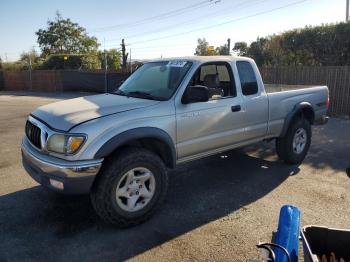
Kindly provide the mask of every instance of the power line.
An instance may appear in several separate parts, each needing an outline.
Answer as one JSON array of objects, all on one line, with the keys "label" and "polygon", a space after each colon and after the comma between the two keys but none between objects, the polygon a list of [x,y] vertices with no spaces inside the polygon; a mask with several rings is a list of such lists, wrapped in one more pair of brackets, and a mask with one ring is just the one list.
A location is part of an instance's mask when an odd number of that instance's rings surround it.
[{"label": "power line", "polygon": [[213,0],[204,0],[206,1],[201,1],[191,5],[174,10],[170,11],[154,16],[142,19],[134,22],[115,25],[111,26],[103,27],[91,30],[89,31],[92,32],[102,32],[109,31],[118,30],[122,28],[136,26],[142,23],[147,23],[151,22],[155,20],[164,19],[184,13],[208,6],[214,4],[216,4],[222,0],[215,1]]},{"label": "power line", "polygon": [[[132,49],[134,54],[137,53],[137,54],[146,53],[155,53],[160,51],[158,50],[165,51],[172,51],[188,49],[191,47],[170,47],[172,48],[160,49],[152,49],[140,50],[136,50]],[[195,45],[196,44],[192,45],[195,46]]]},{"label": "power line", "polygon": [[285,5],[264,11],[258,12],[254,14],[230,20],[220,23],[192,30],[175,34],[173,34],[161,37],[155,38],[150,39],[142,41],[138,41],[130,44],[130,45],[144,43],[158,40],[170,38],[179,36],[209,29],[213,28],[232,23],[247,19],[258,16],[273,12],[279,10],[284,9],[307,1],[309,0],[302,0],[300,1],[295,2]]},{"label": "power line", "polygon": [[[170,38],[179,36],[205,30],[208,29],[213,28],[232,23],[251,18],[257,16],[263,15],[269,13],[296,5],[307,1],[309,0],[300,0],[302,1],[298,1],[278,7],[271,9],[255,13],[254,14],[238,18],[233,19],[220,23],[192,30],[175,34],[168,35],[161,37],[149,39],[143,41],[139,41],[131,43],[131,45],[139,44],[158,40]],[[157,46],[151,46],[153,47],[148,47],[150,48],[154,48]]]},{"label": "power line", "polygon": [[[123,37],[129,39],[148,34],[156,33],[170,29],[171,29],[177,26],[185,24],[186,25],[193,22],[197,22],[202,19],[206,19],[210,16],[211,17],[215,17],[215,13],[217,16],[217,14],[222,15],[222,13],[226,11],[226,12],[232,10],[230,9],[235,9],[236,12],[238,8],[244,6],[244,5],[252,3],[257,1],[258,3],[261,2],[266,2],[266,0],[246,0],[242,2],[229,8],[221,9],[214,12],[209,13],[189,20],[183,21],[180,23],[175,24],[164,27],[158,29],[145,32],[126,36]],[[120,39],[122,38],[117,38],[113,39],[108,39],[107,42],[118,41],[122,40]]]},{"label": "power line", "polygon": [[[133,50],[141,50],[146,49],[163,48],[171,48],[171,46],[167,45],[161,45],[159,46],[154,46],[138,47],[133,47]],[[189,44],[182,44],[176,45],[176,48],[185,48],[190,46],[194,46],[196,44],[192,43],[187,43]]]}]

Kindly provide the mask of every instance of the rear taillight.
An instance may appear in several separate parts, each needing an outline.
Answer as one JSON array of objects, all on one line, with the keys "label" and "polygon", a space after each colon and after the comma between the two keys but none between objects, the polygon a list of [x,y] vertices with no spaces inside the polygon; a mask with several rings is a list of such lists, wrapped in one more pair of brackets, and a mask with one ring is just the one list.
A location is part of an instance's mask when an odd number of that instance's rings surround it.
[{"label": "rear taillight", "polygon": [[330,99],[328,95],[327,99],[326,104],[327,109],[329,109],[330,105]]}]

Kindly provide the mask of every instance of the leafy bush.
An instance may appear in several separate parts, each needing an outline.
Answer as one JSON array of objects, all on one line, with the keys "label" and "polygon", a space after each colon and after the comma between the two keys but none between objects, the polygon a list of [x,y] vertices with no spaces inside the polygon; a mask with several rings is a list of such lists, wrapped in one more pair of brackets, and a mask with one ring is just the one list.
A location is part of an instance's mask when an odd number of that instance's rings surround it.
[{"label": "leafy bush", "polygon": [[335,65],[339,66],[350,65],[350,23],[340,23],[336,24],[330,24],[287,31],[283,33],[266,37],[259,38],[248,46],[245,42],[240,42],[236,43],[233,49],[237,54],[249,56],[255,59],[259,66],[266,65],[286,65],[331,66]]},{"label": "leafy bush", "polygon": [[51,70],[60,69],[60,70],[65,69],[77,70],[78,69],[99,69],[101,68],[100,61],[99,61],[97,56],[95,55],[88,55],[90,56],[84,55],[50,55],[44,62],[41,67],[41,69],[47,69]]},{"label": "leafy bush", "polygon": [[2,70],[14,70],[12,71],[27,70],[29,68],[28,65],[21,61],[18,61],[14,62],[3,62],[2,65]]}]

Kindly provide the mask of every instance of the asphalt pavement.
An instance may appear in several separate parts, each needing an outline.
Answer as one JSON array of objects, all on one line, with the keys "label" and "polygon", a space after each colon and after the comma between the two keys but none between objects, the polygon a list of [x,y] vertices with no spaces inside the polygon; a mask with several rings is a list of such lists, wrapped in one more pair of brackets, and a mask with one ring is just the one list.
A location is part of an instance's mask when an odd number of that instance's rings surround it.
[{"label": "asphalt pavement", "polygon": [[169,192],[163,207],[150,221],[132,228],[120,230],[104,224],[96,215],[90,203],[89,196],[63,196],[47,190],[40,186],[27,175],[21,165],[20,142],[24,132],[25,121],[29,113],[38,106],[79,95],[80,94],[18,93],[0,92],[0,261],[121,261],[125,260],[146,261],[244,261],[257,258],[259,253],[255,246],[258,241],[271,241],[272,231],[276,230],[280,206],[287,204],[297,205],[302,210],[302,226],[316,224],[350,229],[350,180],[345,171],[350,165],[350,124],[349,120],[333,119],[325,126],[317,126],[313,128],[313,139],[309,154],[301,166],[289,166],[277,160],[273,142],[266,142],[210,157],[180,166],[170,173]]}]

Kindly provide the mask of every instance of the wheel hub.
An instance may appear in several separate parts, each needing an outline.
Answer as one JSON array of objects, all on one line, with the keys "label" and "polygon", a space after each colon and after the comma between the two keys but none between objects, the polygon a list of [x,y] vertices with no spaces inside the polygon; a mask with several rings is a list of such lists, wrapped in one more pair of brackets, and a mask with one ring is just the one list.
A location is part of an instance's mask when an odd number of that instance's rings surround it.
[{"label": "wheel hub", "polygon": [[295,133],[293,140],[293,152],[297,154],[301,154],[303,151],[306,145],[307,141],[307,133],[305,129],[303,128],[299,128]]},{"label": "wheel hub", "polygon": [[134,212],[139,210],[146,206],[149,203],[153,196],[155,191],[155,178],[153,173],[149,169],[141,167],[137,167],[125,173],[122,177],[117,186],[116,191],[116,200],[119,207],[124,210],[130,212]]}]

